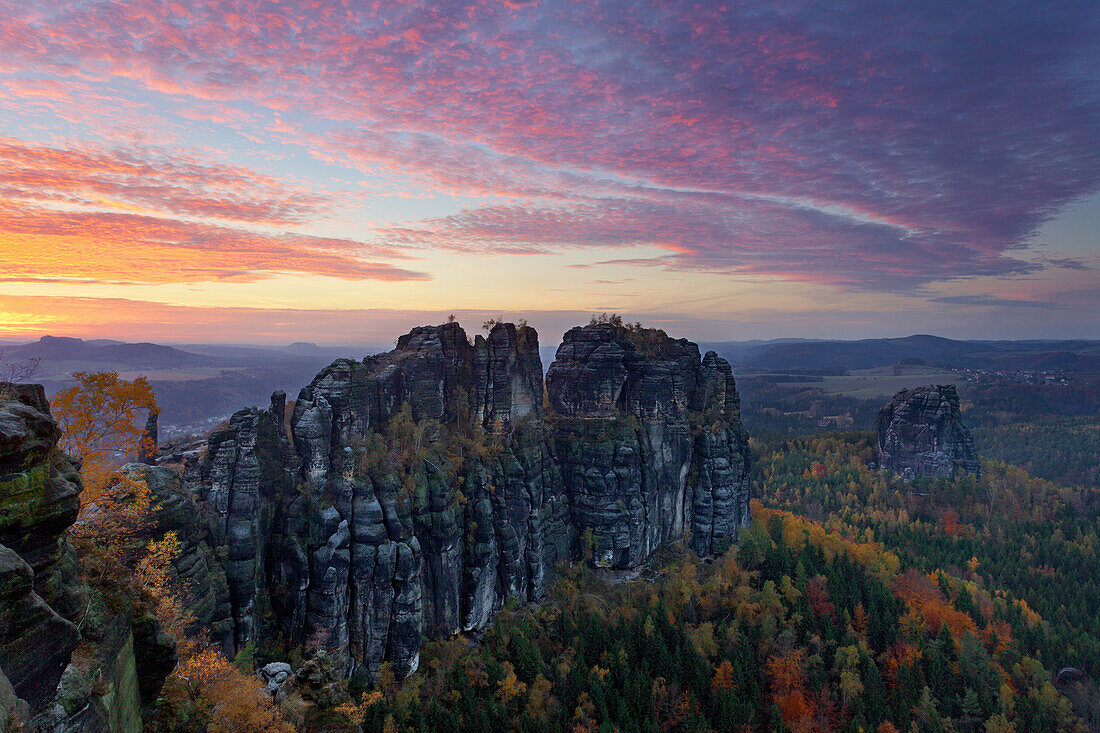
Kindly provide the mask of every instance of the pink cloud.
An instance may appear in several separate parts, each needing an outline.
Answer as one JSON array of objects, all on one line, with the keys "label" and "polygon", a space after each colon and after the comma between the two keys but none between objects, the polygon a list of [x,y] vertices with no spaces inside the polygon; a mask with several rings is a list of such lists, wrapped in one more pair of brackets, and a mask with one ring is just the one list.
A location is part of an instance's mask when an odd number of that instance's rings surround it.
[{"label": "pink cloud", "polygon": [[[152,1],[59,5],[7,1],[0,45],[6,68],[73,78],[94,88],[122,78],[172,101],[294,112],[304,129],[271,127],[285,144],[303,144],[322,158],[409,177],[417,186],[444,193],[525,199],[517,210],[487,209],[391,230],[390,236],[458,251],[538,251],[600,243],[625,246],[642,240],[675,252],[674,266],[754,273],[871,288],[1028,270],[1011,256],[1054,212],[1100,187],[1100,96],[1095,79],[1079,70],[1100,64],[1100,20],[1085,1],[991,13],[983,4],[913,4],[883,12],[849,1],[824,11],[811,5],[601,2],[579,3],[432,2],[336,4],[258,0],[190,3],[187,8]],[[302,209],[258,194],[255,211],[227,193],[230,213],[297,221]],[[155,182],[148,197],[164,193],[181,210],[222,217],[218,207]],[[682,201],[647,187],[715,193],[724,199]],[[248,119],[225,123],[250,136]]]},{"label": "pink cloud", "polygon": [[160,150],[130,151],[54,147],[32,144],[12,138],[0,138],[0,194],[9,199],[66,201],[75,204],[101,204],[107,199],[177,214],[203,216],[240,222],[283,224],[299,222],[324,210],[329,204],[323,197],[242,166],[227,165],[180,154],[168,154]]},{"label": "pink cloud", "polygon": [[[688,194],[665,194],[641,200],[616,198],[584,201],[553,206],[486,206],[406,226],[378,230],[394,246],[434,247],[458,251],[530,253],[596,247],[653,247],[668,250],[668,256],[612,259],[596,264],[661,267],[671,269],[772,277],[861,289],[911,290],[932,279],[948,279],[972,274],[999,275],[1034,271],[1035,265],[977,248],[966,248],[936,236],[914,237],[894,227],[764,200]],[[843,250],[836,247],[837,240],[845,243]]]},{"label": "pink cloud", "polygon": [[312,274],[345,279],[368,279],[388,281],[428,279],[424,274],[368,258],[400,256],[395,251],[350,240],[289,234],[266,234],[231,227],[139,215],[96,212],[69,212],[0,203],[0,257],[5,263],[5,273],[10,277],[32,280],[55,277],[154,283],[220,280],[258,280],[280,273]]}]

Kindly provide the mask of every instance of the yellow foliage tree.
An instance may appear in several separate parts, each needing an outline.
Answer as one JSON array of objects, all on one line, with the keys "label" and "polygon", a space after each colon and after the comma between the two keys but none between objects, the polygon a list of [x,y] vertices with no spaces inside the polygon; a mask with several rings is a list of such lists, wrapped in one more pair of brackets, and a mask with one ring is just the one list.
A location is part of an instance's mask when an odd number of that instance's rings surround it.
[{"label": "yellow foliage tree", "polygon": [[336,712],[345,716],[356,726],[362,726],[370,707],[380,702],[383,696],[380,691],[375,690],[368,693],[363,693],[357,703],[351,702],[345,702],[335,708]]},{"label": "yellow foliage tree", "polygon": [[202,698],[209,703],[210,718],[207,730],[216,733],[238,732],[243,733],[292,733],[293,727],[280,716],[279,712],[256,678],[243,674],[233,666],[221,652],[213,648],[207,648],[180,662],[176,672],[177,677],[185,682],[192,695]]},{"label": "yellow foliage tree", "polygon": [[736,685],[732,664],[728,660],[724,660],[718,667],[713,678],[713,685],[715,689],[729,691],[734,689]]},{"label": "yellow foliage tree", "polygon": [[504,662],[504,678],[498,682],[498,692],[502,702],[507,705],[514,697],[522,695],[526,692],[526,684],[519,680],[515,672],[513,665],[509,662]]},{"label": "yellow foliage tree", "polygon": [[61,448],[82,461],[81,472],[85,487],[83,506],[95,505],[111,481],[112,473],[119,460],[137,453],[141,446],[143,430],[137,425],[141,412],[158,412],[154,393],[144,376],[131,381],[121,380],[116,372],[75,372],[76,384],[56,395],[51,402],[51,409],[62,430]]}]

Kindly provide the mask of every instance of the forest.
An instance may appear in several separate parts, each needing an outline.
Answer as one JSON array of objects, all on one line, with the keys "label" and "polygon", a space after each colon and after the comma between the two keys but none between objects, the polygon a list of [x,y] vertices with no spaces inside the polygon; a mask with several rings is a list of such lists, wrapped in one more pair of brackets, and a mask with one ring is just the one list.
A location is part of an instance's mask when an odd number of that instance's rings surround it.
[{"label": "forest", "polygon": [[459,637],[430,644],[422,662],[425,670],[401,684],[388,679],[321,724],[338,728],[340,714],[370,730],[564,730],[583,731],[730,730],[1023,731],[1086,730],[1068,700],[1054,687],[1049,670],[1031,651],[1042,617],[1015,595],[942,570],[922,572],[876,541],[853,541],[814,522],[754,502],[752,523],[739,544],[714,562],[701,562],[681,548],[670,548],[638,578],[617,583],[579,563],[564,570],[549,602],[535,608],[511,608],[481,640]]},{"label": "forest", "polygon": [[1100,558],[1097,553],[1100,518],[1100,493],[1094,488],[1065,487],[1033,476],[1015,466],[987,458],[981,479],[968,475],[955,480],[919,480],[909,484],[869,468],[874,456],[874,435],[867,433],[842,433],[754,442],[755,470],[762,503],[779,508],[798,508],[799,513],[847,536],[882,543],[909,564],[928,573],[941,568],[979,586],[1003,592],[1044,621],[1029,625],[1030,613],[1022,613],[1015,629],[1048,667],[1077,666],[1096,674],[1100,650]]},{"label": "forest", "polygon": [[[136,416],[157,406],[147,383],[82,373],[77,386],[53,401],[67,451],[81,458],[87,496],[74,536],[89,597],[82,642],[72,664],[94,672],[97,640],[119,608],[154,617],[176,640],[178,660],[145,724],[152,731],[422,730],[619,731],[1088,731],[1100,724],[1100,696],[1093,681],[1100,673],[1100,494],[1095,487],[1058,484],[995,458],[983,459],[983,475],[907,482],[874,469],[875,435],[861,431],[753,438],[752,521],[734,545],[718,558],[698,558],[687,539],[664,547],[640,570],[607,572],[593,568],[592,552],[599,539],[587,533],[577,562],[559,565],[548,599],[528,606],[509,603],[486,632],[425,641],[418,672],[400,681],[386,663],[373,682],[357,675],[346,680],[326,651],[310,645],[291,654],[301,680],[290,693],[271,699],[255,670],[286,651],[249,646],[230,661],[197,628],[189,606],[191,595],[172,568],[180,547],[174,533],[155,538],[149,531],[158,508],[137,476],[112,469],[111,455],[142,450]],[[406,410],[364,450],[364,471],[385,460],[411,460],[386,446],[421,444],[415,437],[434,426],[415,424]],[[492,448],[457,436],[445,448],[456,456]],[[1064,667],[1080,670],[1069,684],[1058,681]]]},{"label": "forest", "polygon": [[1035,476],[1065,484],[1081,486],[1100,486],[1100,421],[1095,417],[1051,417],[1027,421],[1014,421],[974,427],[973,434],[982,454],[1003,461],[1019,465]]}]

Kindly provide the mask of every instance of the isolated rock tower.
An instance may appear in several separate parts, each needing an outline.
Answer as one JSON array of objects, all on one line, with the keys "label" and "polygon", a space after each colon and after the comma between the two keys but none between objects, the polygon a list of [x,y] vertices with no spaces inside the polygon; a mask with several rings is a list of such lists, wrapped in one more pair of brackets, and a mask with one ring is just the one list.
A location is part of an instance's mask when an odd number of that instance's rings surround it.
[{"label": "isolated rock tower", "polygon": [[880,411],[877,425],[879,465],[883,470],[892,470],[909,478],[922,477],[950,477],[969,472],[980,476],[981,468],[970,432],[962,423],[957,392],[954,385],[930,385],[899,391]]}]

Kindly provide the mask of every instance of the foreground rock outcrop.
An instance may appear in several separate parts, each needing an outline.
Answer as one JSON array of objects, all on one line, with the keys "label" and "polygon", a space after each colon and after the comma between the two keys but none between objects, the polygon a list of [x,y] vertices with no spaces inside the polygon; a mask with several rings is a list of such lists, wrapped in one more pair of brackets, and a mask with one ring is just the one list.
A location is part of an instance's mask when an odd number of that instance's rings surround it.
[{"label": "foreground rock outcrop", "polygon": [[[110,597],[80,581],[77,558],[68,530],[78,517],[82,484],[74,462],[56,447],[60,436],[41,385],[0,385],[0,730],[17,729],[63,733],[142,730],[142,714],[149,708],[176,662],[174,640],[161,631],[154,617],[136,612],[126,598]],[[79,664],[73,655],[80,646]]]},{"label": "foreground rock outcrop", "polygon": [[884,470],[892,470],[907,477],[948,477],[969,472],[980,476],[981,468],[969,430],[962,423],[958,395],[954,385],[928,386],[899,391],[879,413],[877,426],[879,465]]},{"label": "foreground rock outcrop", "polygon": [[536,331],[506,323],[471,341],[457,323],[417,328],[399,339],[396,350],[361,361],[337,359],[300,392],[289,415],[285,395],[276,392],[268,408],[242,410],[210,437],[205,455],[187,470],[188,488],[204,508],[207,544],[223,564],[231,628],[219,639],[230,654],[253,642],[263,648],[309,644],[331,650],[347,672],[373,676],[386,660],[402,675],[416,669],[422,637],[483,629],[509,597],[524,603],[544,598],[556,563],[579,557],[581,535],[595,537],[597,564],[622,568],[636,566],[660,545],[686,536],[700,554],[724,551],[748,517],[748,444],[740,423],[738,398],[729,364],[711,352],[702,358],[696,345],[655,331],[604,324],[570,330],[547,374],[545,391]]},{"label": "foreground rock outcrop", "polygon": [[33,715],[49,706],[69,659],[81,637],[74,620],[82,607],[74,553],[65,531],[74,522],[79,511],[80,480],[70,459],[55,448],[61,434],[51,416],[42,386],[4,385],[5,398],[0,400],[0,666],[18,697],[27,702]]}]

